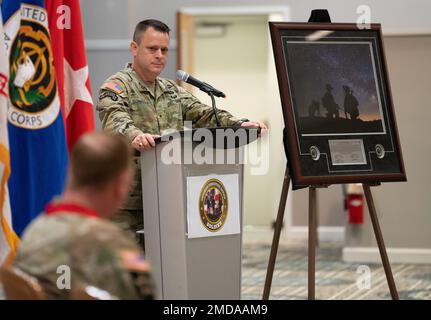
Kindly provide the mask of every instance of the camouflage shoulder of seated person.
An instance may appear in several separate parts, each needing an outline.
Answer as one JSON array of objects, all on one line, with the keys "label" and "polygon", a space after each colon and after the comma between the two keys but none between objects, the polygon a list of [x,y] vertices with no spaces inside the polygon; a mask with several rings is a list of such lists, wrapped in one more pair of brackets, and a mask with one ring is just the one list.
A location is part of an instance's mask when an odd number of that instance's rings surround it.
[{"label": "camouflage shoulder of seated person", "polygon": [[122,251],[130,251],[140,254],[140,250],[136,245],[135,241],[113,224],[104,220],[84,217],[78,215],[60,214],[55,216],[41,216],[29,227],[24,236],[16,258],[15,265],[24,271],[46,282],[52,290],[57,286],[56,297],[69,298],[70,290],[63,290],[66,288],[58,288],[58,280],[61,275],[66,276],[69,271],[71,282],[71,287],[75,288],[79,285],[85,284],[92,285],[107,291],[113,295],[123,299],[134,299],[139,298],[139,293],[134,282],[133,274],[122,265]]}]

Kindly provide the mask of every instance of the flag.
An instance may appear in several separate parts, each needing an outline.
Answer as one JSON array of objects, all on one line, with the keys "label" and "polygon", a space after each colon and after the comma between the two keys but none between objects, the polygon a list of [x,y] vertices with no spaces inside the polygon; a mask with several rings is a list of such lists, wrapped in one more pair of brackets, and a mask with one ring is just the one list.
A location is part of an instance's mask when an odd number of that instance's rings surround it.
[{"label": "flag", "polygon": [[64,106],[63,113],[65,117],[66,137],[69,150],[71,149],[78,138],[84,133],[90,131],[94,131],[94,117],[89,74],[85,50],[79,0],[45,0],[46,9],[48,14],[48,20],[54,57],[54,62],[59,90],[61,105]]},{"label": "flag", "polygon": [[8,94],[9,98],[8,113],[8,126],[11,173],[8,184],[14,229],[19,236],[32,219],[40,213],[51,199],[62,192],[66,174],[67,154],[65,131],[60,105],[53,61],[53,56],[48,27],[48,20],[43,0],[3,0],[2,4],[5,38],[9,68]]},{"label": "flag", "polygon": [[7,125],[7,112],[8,82],[8,63],[7,65],[5,46],[3,36],[3,27],[0,10],[0,265],[5,261],[6,257],[10,254],[14,255],[18,244],[18,238],[12,228],[11,214],[7,182],[10,174],[10,164],[9,149]]}]

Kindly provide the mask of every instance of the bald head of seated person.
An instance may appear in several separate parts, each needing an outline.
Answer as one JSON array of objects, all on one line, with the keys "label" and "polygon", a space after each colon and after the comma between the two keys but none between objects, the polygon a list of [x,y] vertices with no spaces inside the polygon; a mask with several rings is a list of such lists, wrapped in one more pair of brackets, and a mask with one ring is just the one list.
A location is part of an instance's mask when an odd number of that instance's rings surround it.
[{"label": "bald head of seated person", "polygon": [[113,296],[120,299],[154,299],[154,288],[148,264],[144,259],[142,250],[137,246],[135,239],[109,220],[115,213],[127,195],[133,176],[132,153],[130,146],[122,137],[98,133],[91,133],[83,136],[75,145],[71,153],[67,184],[64,193],[47,205],[44,211],[26,229],[14,263],[15,267],[37,278],[49,297],[53,299],[66,299],[73,298],[73,293],[85,287],[90,286],[106,291]]}]

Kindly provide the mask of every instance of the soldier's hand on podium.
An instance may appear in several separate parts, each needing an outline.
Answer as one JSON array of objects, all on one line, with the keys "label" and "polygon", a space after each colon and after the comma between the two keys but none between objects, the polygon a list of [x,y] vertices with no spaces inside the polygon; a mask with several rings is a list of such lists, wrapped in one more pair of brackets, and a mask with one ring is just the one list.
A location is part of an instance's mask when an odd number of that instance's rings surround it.
[{"label": "soldier's hand on podium", "polygon": [[137,136],[136,136],[132,142],[132,147],[139,151],[149,150],[154,147],[155,147],[155,139],[161,137],[158,135],[154,135],[146,133],[145,133]]},{"label": "soldier's hand on podium", "polygon": [[246,121],[241,123],[241,126],[248,127],[254,127],[259,129],[259,136],[260,136],[266,133],[268,129],[266,125],[263,122],[259,121]]}]

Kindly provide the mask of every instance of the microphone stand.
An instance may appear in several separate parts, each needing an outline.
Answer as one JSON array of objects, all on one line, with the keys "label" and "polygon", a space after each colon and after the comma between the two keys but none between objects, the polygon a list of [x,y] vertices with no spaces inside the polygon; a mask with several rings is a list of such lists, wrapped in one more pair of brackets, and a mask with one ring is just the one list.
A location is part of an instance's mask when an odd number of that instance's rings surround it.
[{"label": "microphone stand", "polygon": [[217,127],[221,127],[221,125],[218,117],[217,112],[216,104],[213,92],[212,91],[208,91],[207,94],[211,97],[212,103],[212,108],[215,116],[216,122]]}]

